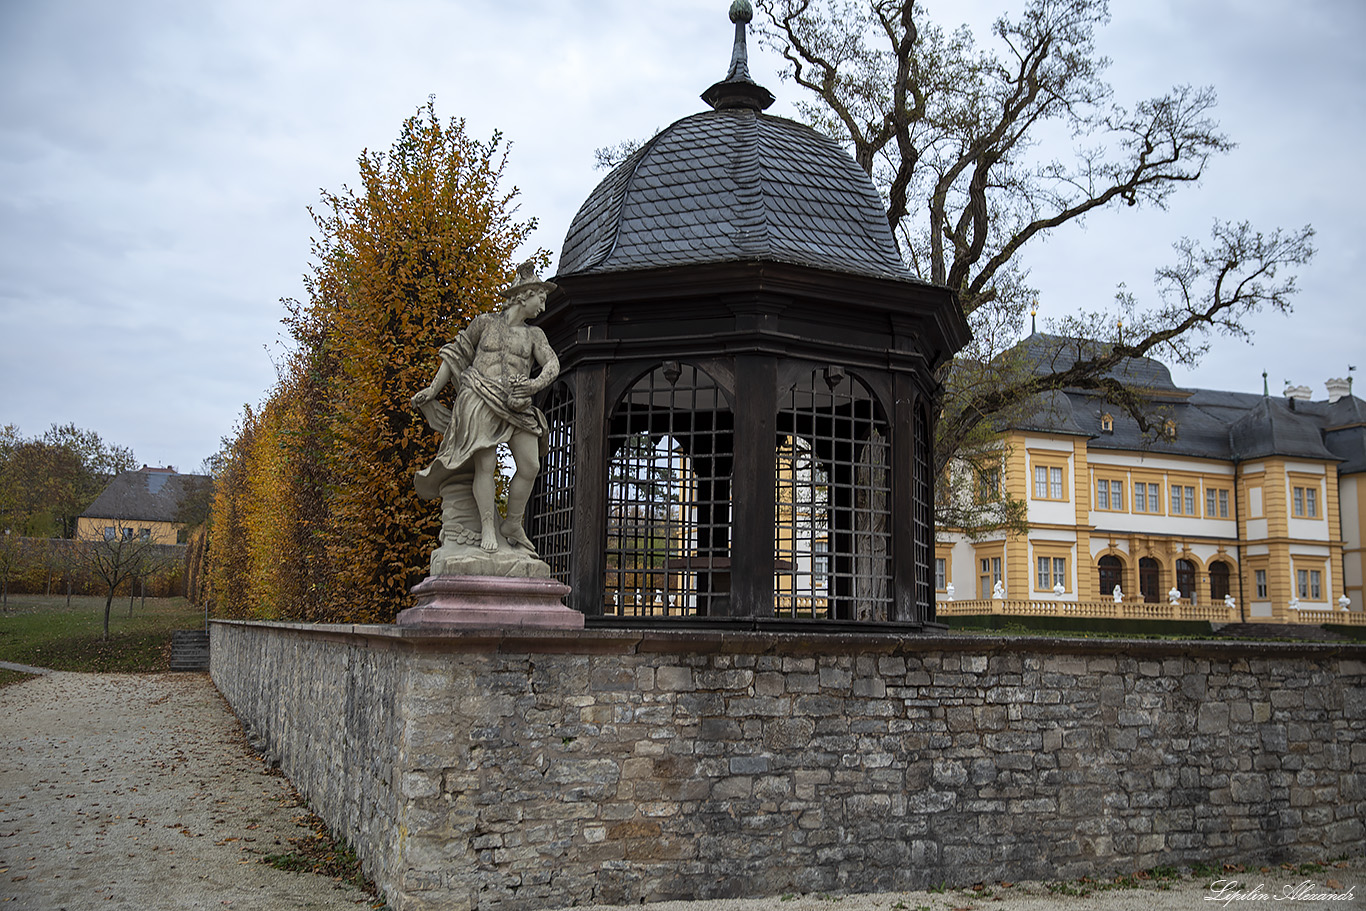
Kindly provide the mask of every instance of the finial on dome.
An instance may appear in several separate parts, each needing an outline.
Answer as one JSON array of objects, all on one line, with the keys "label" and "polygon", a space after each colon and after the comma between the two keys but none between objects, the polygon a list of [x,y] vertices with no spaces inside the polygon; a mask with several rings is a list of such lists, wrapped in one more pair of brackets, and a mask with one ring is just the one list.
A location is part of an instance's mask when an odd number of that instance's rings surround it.
[{"label": "finial on dome", "polygon": [[729,15],[730,21],[735,24],[735,35],[731,62],[726,78],[711,87],[700,97],[715,109],[746,108],[762,111],[774,103],[774,96],[766,89],[756,84],[749,75],[747,54],[746,27],[753,19],[752,4],[747,0],[734,0],[730,6]]}]

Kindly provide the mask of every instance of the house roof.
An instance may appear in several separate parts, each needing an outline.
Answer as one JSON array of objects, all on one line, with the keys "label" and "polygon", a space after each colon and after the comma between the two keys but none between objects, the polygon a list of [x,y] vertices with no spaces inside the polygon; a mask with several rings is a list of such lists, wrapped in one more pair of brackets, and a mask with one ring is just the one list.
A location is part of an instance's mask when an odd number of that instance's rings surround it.
[{"label": "house roof", "polygon": [[[1139,451],[1239,462],[1275,456],[1337,462],[1341,473],[1366,472],[1366,401],[1349,395],[1332,402],[1309,402],[1249,393],[1177,387],[1167,366],[1152,358],[1126,359],[1108,375],[1147,392],[1153,398],[1153,422],[1171,422],[1173,435],[1156,439],[1143,433],[1133,418],[1092,390],[1068,389],[1061,392],[1071,404],[1067,412],[1053,400],[1043,401],[1028,417],[1011,422],[1015,429],[1070,433],[1074,427],[1092,437],[1087,447],[1098,450]],[[1035,333],[1018,346],[1036,372],[1058,372],[1101,349],[1104,344]],[[1103,431],[1102,417],[1112,416],[1113,431]]]},{"label": "house roof", "polygon": [[[1103,354],[1109,346],[1105,343],[1092,340],[1071,338],[1035,332],[1021,342],[1018,347],[1037,373],[1055,373],[1068,369],[1078,362]],[[1170,370],[1167,366],[1152,358],[1126,358],[1104,375],[1118,380],[1126,385],[1142,389],[1159,396],[1182,392],[1173,381]]]},{"label": "house roof", "polygon": [[81,515],[87,518],[175,522],[182,499],[196,486],[209,482],[208,476],[176,473],[167,470],[143,468],[139,470],[125,471],[117,475]]},{"label": "house roof", "polygon": [[1231,426],[1229,431],[1231,447],[1236,460],[1243,461],[1272,456],[1288,456],[1322,460],[1338,461],[1338,456],[1326,448],[1323,441],[1323,428],[1308,414],[1292,410],[1285,399],[1264,398]]}]

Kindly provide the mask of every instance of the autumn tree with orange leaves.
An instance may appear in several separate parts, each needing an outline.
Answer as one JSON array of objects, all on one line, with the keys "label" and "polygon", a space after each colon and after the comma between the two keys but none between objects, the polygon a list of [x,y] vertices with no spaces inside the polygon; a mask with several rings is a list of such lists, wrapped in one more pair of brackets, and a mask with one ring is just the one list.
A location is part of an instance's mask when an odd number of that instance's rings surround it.
[{"label": "autumn tree with orange leaves", "polygon": [[324,195],[313,215],[317,230],[304,301],[288,300],[285,323],[294,343],[280,370],[280,380],[262,409],[249,412],[224,457],[224,475],[217,487],[210,555],[212,592],[220,615],[386,623],[411,602],[407,590],[424,576],[440,525],[438,509],[417,499],[411,479],[434,455],[438,440],[409,402],[436,368],[436,351],[476,315],[492,309],[511,271],[513,255],[535,224],[515,219],[515,190],[500,189],[508,153],[498,133],[485,142],[468,137],[463,120],[440,121],[431,101],[406,121],[390,151],[359,156],[360,185]]}]

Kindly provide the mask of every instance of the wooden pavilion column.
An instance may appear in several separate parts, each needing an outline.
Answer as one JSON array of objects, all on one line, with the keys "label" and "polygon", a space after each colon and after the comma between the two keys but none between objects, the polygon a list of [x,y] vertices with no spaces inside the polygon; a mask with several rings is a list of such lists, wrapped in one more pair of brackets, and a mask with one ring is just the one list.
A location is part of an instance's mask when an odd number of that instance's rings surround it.
[{"label": "wooden pavilion column", "polygon": [[606,569],[605,541],[606,537],[607,474],[606,425],[608,404],[606,400],[607,369],[604,364],[581,365],[575,372],[574,399],[575,408],[574,455],[576,466],[573,496],[574,507],[569,605],[587,616],[600,616],[603,612],[603,591]]},{"label": "wooden pavilion column", "polygon": [[893,378],[894,412],[892,416],[891,493],[891,550],[893,597],[893,616],[887,619],[897,622],[919,622],[925,620],[915,602],[915,527],[914,516],[916,491],[915,476],[915,418],[918,402],[915,386],[910,377],[898,372]]},{"label": "wooden pavilion column", "polygon": [[735,358],[734,463],[731,493],[732,511],[731,546],[731,616],[773,616],[775,482],[774,478],[777,394],[777,367],[772,356],[745,354]]}]

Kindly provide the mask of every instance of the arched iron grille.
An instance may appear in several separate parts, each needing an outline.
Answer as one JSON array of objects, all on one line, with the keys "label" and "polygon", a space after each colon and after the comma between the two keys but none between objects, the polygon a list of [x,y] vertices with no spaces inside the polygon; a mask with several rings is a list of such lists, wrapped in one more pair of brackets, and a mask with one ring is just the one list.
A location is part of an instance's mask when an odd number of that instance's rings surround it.
[{"label": "arched iron grille", "polygon": [[561,583],[569,584],[573,540],[574,440],[575,409],[572,392],[565,383],[557,383],[552,387],[543,408],[549,427],[548,452],[543,458],[532,500],[529,532],[541,559],[551,567],[552,576]]},{"label": "arched iron grille", "polygon": [[605,578],[603,612],[610,616],[725,616],[729,611],[730,575],[730,480],[733,468],[733,415],[721,389],[709,375],[690,365],[668,362],[640,378],[619,402],[611,418],[608,435],[609,456]]},{"label": "arched iron grille", "polygon": [[931,556],[934,535],[931,462],[932,441],[925,407],[916,409],[914,451],[915,476],[914,483],[914,507],[915,600],[922,619],[929,621],[935,619],[933,596]]},{"label": "arched iron grille", "polygon": [[891,619],[893,597],[890,564],[890,443],[885,419],[868,389],[837,367],[815,371],[783,393],[779,400],[777,446],[775,456],[775,565],[774,614],[782,618],[884,621]]}]

